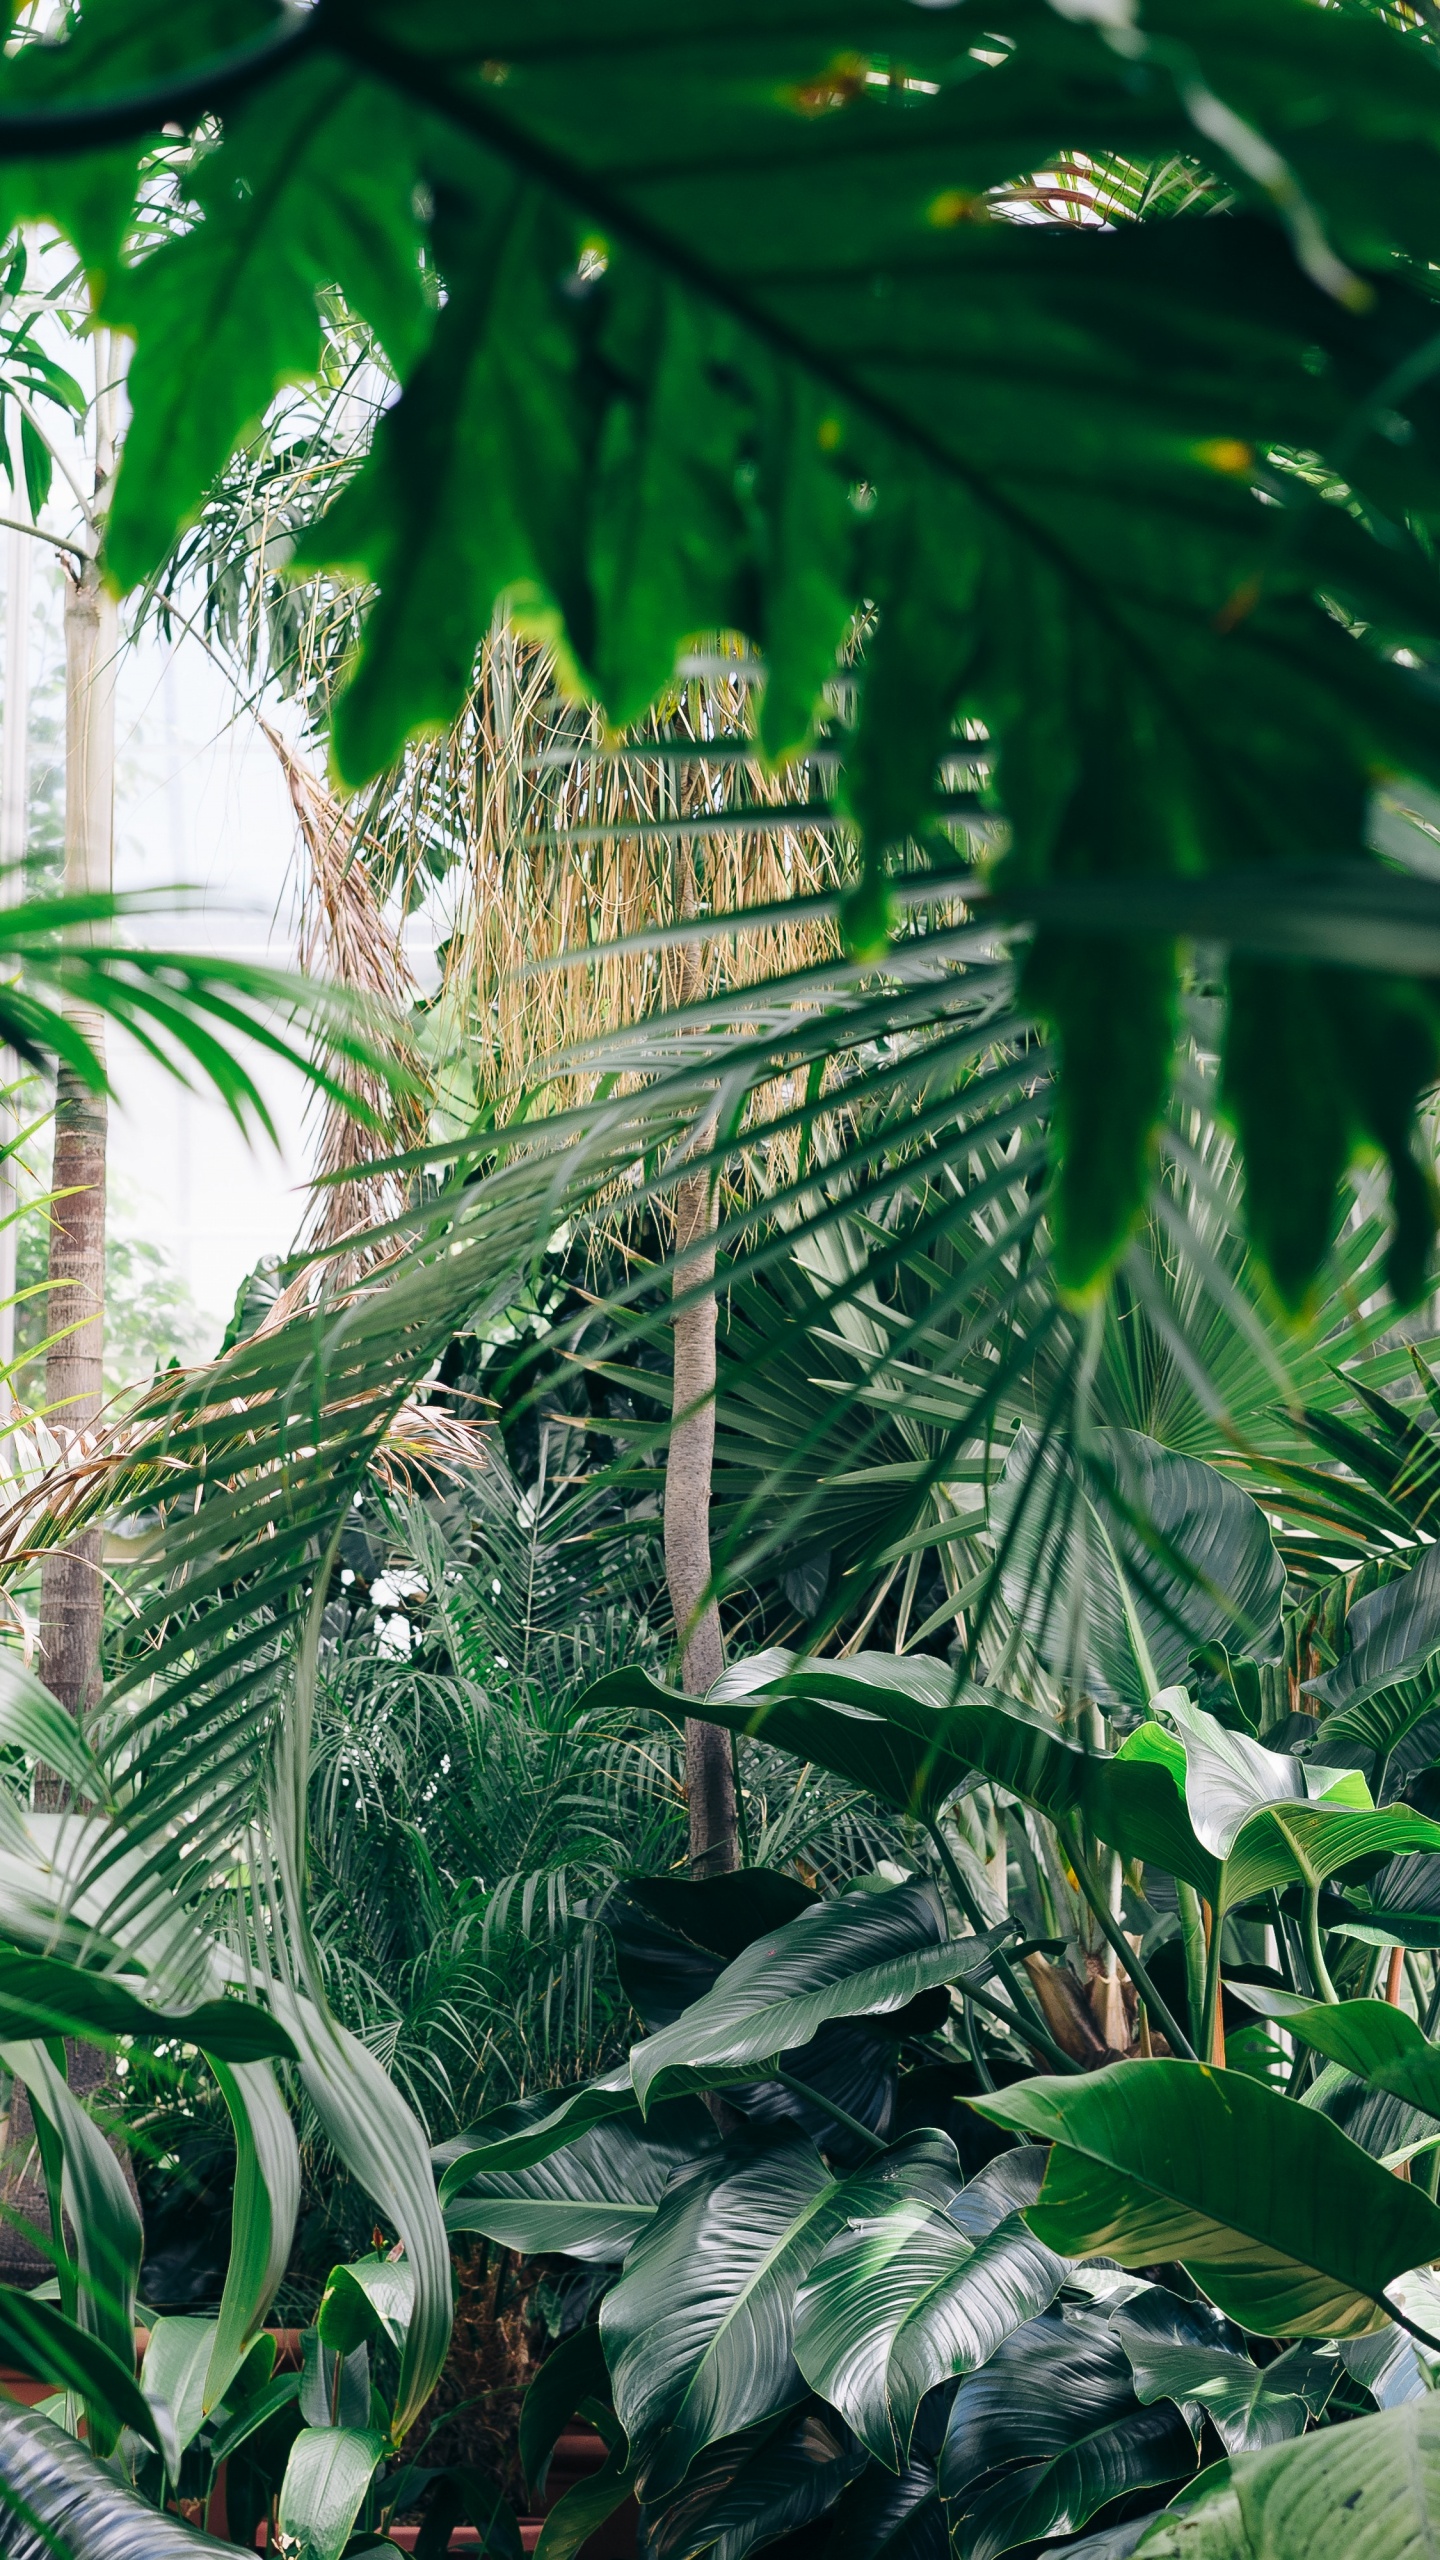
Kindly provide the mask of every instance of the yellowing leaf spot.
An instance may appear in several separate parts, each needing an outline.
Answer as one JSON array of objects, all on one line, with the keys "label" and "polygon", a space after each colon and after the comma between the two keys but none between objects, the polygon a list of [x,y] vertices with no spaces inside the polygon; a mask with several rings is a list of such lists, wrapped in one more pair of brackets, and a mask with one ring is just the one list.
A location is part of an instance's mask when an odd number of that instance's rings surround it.
[{"label": "yellowing leaf spot", "polygon": [[812,117],[839,110],[853,103],[864,94],[871,66],[859,55],[845,54],[835,57],[825,71],[812,80],[789,88],[782,92],[783,102],[802,115]]},{"label": "yellowing leaf spot", "polygon": [[820,422],[817,433],[817,439],[820,449],[825,452],[835,452],[842,442],[842,430],[840,421],[832,416],[825,418]]},{"label": "yellowing leaf spot", "polygon": [[948,228],[967,223],[982,223],[991,220],[990,208],[984,196],[958,189],[944,190],[930,201],[925,219],[934,228]]},{"label": "yellowing leaf spot", "polygon": [[1254,449],[1247,443],[1235,438],[1216,438],[1200,442],[1192,448],[1194,459],[1211,470],[1236,476],[1249,473],[1255,465]]}]

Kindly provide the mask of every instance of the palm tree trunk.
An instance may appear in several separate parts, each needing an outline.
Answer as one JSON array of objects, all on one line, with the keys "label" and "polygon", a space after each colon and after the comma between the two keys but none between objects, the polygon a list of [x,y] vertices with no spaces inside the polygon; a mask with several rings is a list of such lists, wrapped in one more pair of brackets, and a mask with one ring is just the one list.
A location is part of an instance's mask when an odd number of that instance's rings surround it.
[{"label": "palm tree trunk", "polygon": [[[673,1614],[682,1649],[682,1685],[688,1697],[703,1697],[725,1668],[718,1603],[707,1595],[711,1574],[709,1521],[714,1451],[717,1307],[713,1293],[679,1309],[673,1319],[673,1423],[667,1459],[664,1516],[666,1570]],[[686,1768],[691,1872],[697,1879],[731,1870],[738,1864],[736,1804],[731,1744],[728,1732],[695,1716],[686,1718]],[[714,1227],[714,1194],[709,1175],[690,1176],[676,1187],[676,1298],[715,1276],[715,1249],[704,1241]]]},{"label": "palm tree trunk", "polygon": [[[70,1440],[93,1429],[103,1398],[107,1104],[65,1067],[59,1071],[55,1117],[47,1330],[64,1333],[46,1356],[46,1401],[56,1428]],[[108,890],[111,877],[114,781],[114,673],[118,636],[117,612],[91,561],[67,587],[65,611],[66,685],[66,892]],[[45,1558],[42,1570],[41,1635],[43,1677],[61,1703],[80,1714],[99,1698],[102,1613],[101,1532],[97,1526]],[[93,1009],[72,1001],[66,1011],[103,1057],[103,1026]]]}]

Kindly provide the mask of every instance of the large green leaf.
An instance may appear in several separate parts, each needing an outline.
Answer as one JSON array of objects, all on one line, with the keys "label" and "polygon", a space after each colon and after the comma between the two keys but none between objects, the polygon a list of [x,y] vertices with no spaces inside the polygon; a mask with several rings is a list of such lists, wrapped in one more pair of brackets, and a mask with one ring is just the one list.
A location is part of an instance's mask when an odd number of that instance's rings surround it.
[{"label": "large green leaf", "polygon": [[566,2425],[587,2397],[605,2398],[609,2391],[608,2374],[598,2328],[588,2321],[554,2345],[526,2391],[520,2410],[518,2445],[521,2464],[532,2497],[542,2496],[554,2447]]},{"label": "large green leaf", "polygon": [[1360,1999],[1285,2011],[1284,2028],[1351,2074],[1433,2116],[1440,2116],[1440,2050],[1430,2043],[1419,2024],[1406,2012],[1383,2001]]},{"label": "large green leaf", "polygon": [[742,2560],[747,2552],[812,2524],[831,2509],[865,2462],[865,2455],[831,2411],[811,2406],[772,2425],[712,2446],[697,2457],[680,2487],[661,2503],[646,2502],[643,2512],[646,2548],[660,2560],[698,2560],[708,2552],[717,2560]]},{"label": "large green leaf", "polygon": [[345,2358],[360,2345],[382,2338],[401,2351],[414,2307],[414,2273],[407,2259],[375,2253],[332,2269],[314,2321],[324,2347]]},{"label": "large green leaf", "polygon": [[806,2277],[796,2301],[795,2358],[812,2387],[839,2410],[871,2453],[898,2472],[906,2462],[921,2400],[937,2383],[983,2364],[1003,2339],[1050,2304],[1064,2279],[1067,2263],[1034,2239],[1016,2209],[1035,2197],[1044,2163],[1036,2145],[1005,2155],[965,2188],[958,2158],[947,2136],[925,2132],[846,2180],[838,2200],[846,2221]]},{"label": "large green leaf", "polygon": [[1326,1708],[1320,1740],[1321,1748],[1357,1741],[1384,1752],[1434,1704],[1434,1683],[1426,1680],[1402,1703],[1399,1717],[1386,1693],[1401,1683],[1420,1680],[1440,1648],[1440,1547],[1423,1547],[1411,1568],[1359,1600],[1346,1617],[1344,1650],[1334,1668],[1302,1685]]},{"label": "large green leaf", "polygon": [[1384,2291],[1399,2275],[1440,2255],[1440,2211],[1417,2188],[1391,2176],[1317,2112],[1295,2104],[1244,2076],[1192,2063],[1159,2060],[1123,2063],[1078,2080],[1040,2079],[970,2102],[995,2121],[1054,2143],[1040,2197],[1026,2216],[1044,2243],[1069,2256],[1104,2253],[1134,2267],[1179,2259],[1218,2305],[1250,2330],[1276,2335],[1349,2336],[1374,2328],[1385,2318]]},{"label": "large green leaf", "polygon": [[639,2112],[627,2065],[561,2094],[546,2091],[495,2110],[470,2131],[436,2147],[433,2157],[441,2172],[439,2195],[444,2206],[475,2176],[524,2168],[575,2142],[590,2126]]},{"label": "large green leaf", "polygon": [[205,2410],[213,2410],[225,2396],[269,2310],[288,2265],[300,2203],[300,2165],[298,2145],[289,2112],[269,2065],[245,2062],[231,2067],[212,2058],[211,2065],[229,2111],[237,2149],[229,2260],[204,2393]]},{"label": "large green leaf", "polygon": [[338,2560],[348,2541],[371,2480],[384,2451],[384,2438],[375,2430],[338,2426],[304,2428],[295,2440],[278,2493],[279,2527],[300,2560]]},{"label": "large green leaf", "polygon": [[1074,1675],[1106,1705],[1143,1706],[1157,1690],[1182,1680],[1196,1647],[1218,1639],[1259,1660],[1278,1654],[1285,1572],[1264,1513],[1243,1491],[1202,1461],[1170,1451],[1142,1432],[1113,1429],[1097,1433],[1082,1471],[1025,1431],[1016,1436],[991,1502],[992,1525],[1006,1558],[1002,1579],[1007,1600],[1044,1661],[1062,1677]]},{"label": "large green leaf", "polygon": [[115,2470],[56,2424],[34,2411],[7,2405],[0,2412],[0,2549],[20,2560],[120,2560],[196,2560],[217,2550],[214,2540],[142,2498]]},{"label": "large green leaf", "polygon": [[601,2326],[617,2409],[648,2499],[676,2489],[703,2448],[803,2400],[806,2388],[792,2356],[795,2290],[841,2219],[838,2185],[810,2143],[797,2138],[754,2153],[727,2154],[678,2181],[649,2228],[633,2247],[621,2279],[603,2300]]},{"label": "large green leaf", "polygon": [[635,2240],[654,2223],[673,2177],[717,2149],[713,2125],[699,2106],[686,2104],[658,2108],[651,2120],[608,2121],[579,2134],[563,2151],[552,2152],[522,2168],[475,2174],[444,2206],[448,2232],[478,2232],[527,2256],[553,2253],[601,2263],[621,2261]]},{"label": "large green leaf", "polygon": [[1172,2403],[1141,2408],[1123,2346],[1104,2320],[1085,2312],[1048,2311],[1012,2335],[981,2370],[962,2381],[954,2399],[940,2459],[940,2491],[952,2507],[952,2541],[963,2560],[990,2560],[1016,2545],[1078,2530],[1097,2510],[1119,2496],[1182,2477],[1195,2468],[1195,2445],[1189,2427]]},{"label": "large green leaf", "polygon": [[206,2318],[173,2315],[156,2321],[146,2346],[141,2376],[145,2392],[152,2404],[161,2403],[168,2411],[173,2424],[175,2448],[181,2453],[197,2434],[205,2416],[205,2386],[215,2341],[215,2322]]},{"label": "large green leaf", "polygon": [[1164,2398],[1197,2409],[1207,2417],[1230,2454],[1284,2441],[1303,2433],[1309,2419],[1321,2414],[1341,2374],[1338,2357],[1300,2343],[1263,2368],[1252,2362],[1236,2332],[1206,2305],[1193,2305],[1157,2286],[1119,2306],[1111,2315],[1111,2326],[1129,2357],[1136,2397],[1146,2406]]},{"label": "large green leaf", "polygon": [[142,2000],[122,1977],[85,1971],[58,1959],[0,1950],[0,2035],[9,2040],[71,2036],[106,2041],[128,2036],[175,2038],[195,2044],[207,2053],[237,2064],[250,2064],[268,2057],[294,2059],[294,2049],[286,2030],[265,2009],[240,1999],[211,2000],[185,2012],[169,2011]]},{"label": "large green leaf", "polygon": [[1157,2519],[1139,2547],[1149,2560],[1344,2560],[1347,2553],[1364,2553],[1367,2560],[1408,2560],[1432,2546],[1440,2513],[1440,2403],[1429,2393],[1402,2407],[1231,2461],[1204,2495]]},{"label": "large green leaf", "polygon": [[721,1973],[712,1990],[671,2025],[631,2049],[631,2077],[642,2108],[666,2097],[760,2078],[783,2061],[804,2077],[803,2049],[829,2021],[900,2010],[923,1991],[970,1976],[983,1981],[992,1969],[993,1946],[990,1938],[949,1939],[943,1909],[933,1885],[913,1880],[878,1894],[854,1892],[814,1906],[753,1943]]},{"label": "large green leaf", "polygon": [[71,2320],[55,2304],[7,2286],[0,2287],[0,2341],[12,2365],[83,2401],[95,2440],[113,2444],[128,2425],[162,2454],[173,2474],[178,2468],[178,2449],[167,2406],[153,2406],[135,2378],[133,2354],[122,2360],[104,2340]]},{"label": "large green leaf", "polygon": [[[76,2264],[75,2315],[80,2326],[106,2347],[116,2364],[133,2371],[135,2306],[144,2238],[138,2208],[114,2152],[85,2108],[77,2100],[43,2044],[26,2042],[0,2045],[0,2060],[24,2082],[38,2126],[48,2126],[63,2163],[62,2196],[73,2234]],[[101,2411],[91,2410],[91,2441],[103,2452],[113,2445]]]}]

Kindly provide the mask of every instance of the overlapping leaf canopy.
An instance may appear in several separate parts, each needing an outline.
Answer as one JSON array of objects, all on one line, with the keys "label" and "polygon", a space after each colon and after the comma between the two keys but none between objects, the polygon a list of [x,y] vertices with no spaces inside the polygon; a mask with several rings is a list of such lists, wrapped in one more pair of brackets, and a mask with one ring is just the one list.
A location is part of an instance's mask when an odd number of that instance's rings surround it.
[{"label": "overlapping leaf canopy", "polygon": [[[497,597],[537,617],[619,721],[645,707],[689,633],[726,625],[750,634],[770,668],[761,733],[772,753],[799,746],[856,605],[875,609],[846,784],[870,866],[848,917],[856,948],[880,947],[890,852],[925,834],[959,713],[1012,833],[995,886],[1041,925],[1026,983],[1062,1045],[1060,1268],[1075,1283],[1105,1267],[1134,1215],[1172,1046],[1175,932],[1195,927],[1233,939],[1225,1079],[1248,1154],[1251,1221],[1283,1290],[1300,1293],[1326,1236],[1337,1175],[1360,1140],[1390,1158],[1399,1285],[1418,1287],[1432,1209],[1409,1139],[1412,1104],[1437,1067],[1436,1020],[1423,982],[1353,963],[1422,964],[1435,944],[1434,895],[1366,854],[1366,799],[1384,775],[1440,782],[1433,698],[1436,361],[1423,262],[1435,253],[1440,66],[1425,37],[1360,9],[1159,0],[1142,12],[999,0],[984,16],[897,0],[696,0],[584,10],[573,0],[369,0],[288,17],[256,0],[191,0],[159,18],[139,0],[84,0],[67,41],[7,59],[0,107],[6,212],[55,219],[77,240],[113,323],[135,332],[134,421],[109,533],[114,576],[144,577],[275,387],[317,361],[316,287],[338,284],[405,386],[360,477],[311,537],[308,558],[360,571],[379,591],[335,738],[341,769],[363,776],[457,706]],[[994,193],[1067,155],[1133,210],[1148,166],[1187,156],[1202,218],[1060,226],[994,219]],[[210,109],[223,121],[191,179],[197,226],[134,267],[123,244],[144,150],[166,121],[192,126]]]}]

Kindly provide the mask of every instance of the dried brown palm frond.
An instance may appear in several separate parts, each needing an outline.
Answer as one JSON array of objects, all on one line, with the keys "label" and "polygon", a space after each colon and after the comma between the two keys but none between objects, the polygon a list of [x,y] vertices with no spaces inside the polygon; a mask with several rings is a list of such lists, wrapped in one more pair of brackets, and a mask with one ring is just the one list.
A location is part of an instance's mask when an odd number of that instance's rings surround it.
[{"label": "dried brown palm frond", "polygon": [[[351,818],[324,782],[266,722],[261,724],[285,775],[305,860],[299,949],[301,969],[367,996],[395,1027],[385,1045],[409,1083],[396,1088],[376,1068],[337,1062],[341,1091],[359,1110],[327,1098],[321,1116],[312,1177],[314,1189],[294,1250],[308,1257],[327,1256],[330,1286],[344,1288],[394,1254],[396,1244],[367,1242],[349,1253],[335,1252],[348,1239],[388,1225],[407,1206],[403,1178],[379,1166],[425,1139],[429,1099],[416,1046],[402,1025],[418,992],[398,934],[382,911]],[[266,1322],[281,1322],[297,1292],[312,1285],[304,1271],[287,1289]]]}]

